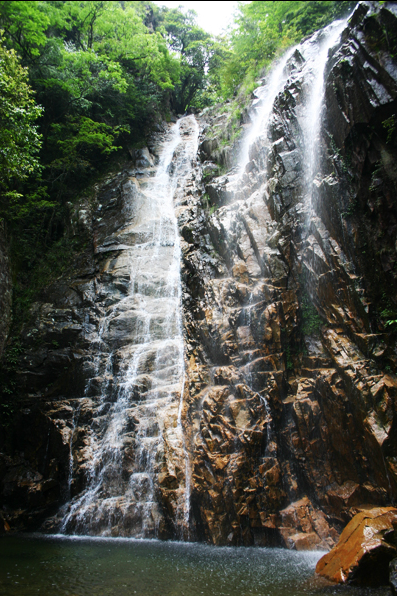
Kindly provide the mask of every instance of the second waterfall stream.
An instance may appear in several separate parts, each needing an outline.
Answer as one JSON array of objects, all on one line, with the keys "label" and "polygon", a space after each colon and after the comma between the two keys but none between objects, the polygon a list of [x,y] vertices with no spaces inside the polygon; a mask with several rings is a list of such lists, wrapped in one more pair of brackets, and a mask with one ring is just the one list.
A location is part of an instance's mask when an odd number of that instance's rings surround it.
[{"label": "second waterfall stream", "polygon": [[[189,514],[189,465],[181,421],[181,413],[184,385],[184,350],[181,309],[180,244],[174,206],[190,172],[197,153],[198,125],[193,116],[181,119],[166,133],[159,151],[159,162],[156,167],[150,154],[143,155],[145,168],[136,168],[129,182],[130,192],[127,223],[114,233],[107,243],[115,258],[108,259],[104,278],[111,292],[97,288],[98,307],[103,313],[99,330],[89,338],[96,344],[96,357],[90,365],[93,371],[76,418],[84,417],[84,401],[89,401],[94,413],[90,430],[79,448],[71,450],[77,462],[71,457],[71,487],[79,480],[73,478],[73,469],[85,459],[86,488],[69,503],[61,528],[63,532],[144,537],[161,535],[164,520],[158,503],[161,497],[157,493],[156,478],[164,473],[173,479],[172,507],[176,534],[181,536]],[[77,418],[74,425],[73,443],[79,442]],[[171,461],[173,469],[164,469]]]}]

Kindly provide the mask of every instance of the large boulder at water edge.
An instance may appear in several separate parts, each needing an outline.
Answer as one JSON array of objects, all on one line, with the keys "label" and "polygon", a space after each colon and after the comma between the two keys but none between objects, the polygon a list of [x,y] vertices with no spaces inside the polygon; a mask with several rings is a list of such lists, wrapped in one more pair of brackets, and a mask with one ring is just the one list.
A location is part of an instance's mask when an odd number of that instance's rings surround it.
[{"label": "large boulder at water edge", "polygon": [[362,511],[353,518],[344,529],[336,546],[319,560],[316,567],[316,572],[330,581],[340,583],[348,583],[373,586],[387,584],[389,580],[389,562],[396,557],[397,529],[397,509],[392,507],[380,507]]}]

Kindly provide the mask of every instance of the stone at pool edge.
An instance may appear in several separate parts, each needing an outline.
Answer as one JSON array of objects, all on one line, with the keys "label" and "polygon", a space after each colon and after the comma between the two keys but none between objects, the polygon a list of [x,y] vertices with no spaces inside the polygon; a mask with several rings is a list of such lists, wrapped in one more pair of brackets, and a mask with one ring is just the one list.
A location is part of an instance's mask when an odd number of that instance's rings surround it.
[{"label": "stone at pool edge", "polygon": [[338,542],[333,549],[319,560],[316,567],[316,573],[332,582],[356,584],[366,586],[387,585],[389,581],[389,564],[391,560],[397,557],[397,507],[377,507],[359,512],[347,525],[343,531]]}]

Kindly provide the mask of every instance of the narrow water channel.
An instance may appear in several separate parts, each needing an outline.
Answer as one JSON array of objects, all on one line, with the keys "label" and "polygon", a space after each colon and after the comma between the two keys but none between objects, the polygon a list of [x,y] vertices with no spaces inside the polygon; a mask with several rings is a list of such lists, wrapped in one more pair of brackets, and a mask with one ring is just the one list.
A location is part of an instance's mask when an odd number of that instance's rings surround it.
[{"label": "narrow water channel", "polygon": [[372,590],[326,586],[314,578],[315,565],[322,553],[316,552],[299,552],[280,549],[233,547],[215,547],[194,543],[166,542],[143,540],[30,535],[18,536],[5,536],[0,538],[0,596],[31,596],[39,594],[45,596],[266,596],[340,595],[345,596],[385,596],[390,594],[388,587]]}]

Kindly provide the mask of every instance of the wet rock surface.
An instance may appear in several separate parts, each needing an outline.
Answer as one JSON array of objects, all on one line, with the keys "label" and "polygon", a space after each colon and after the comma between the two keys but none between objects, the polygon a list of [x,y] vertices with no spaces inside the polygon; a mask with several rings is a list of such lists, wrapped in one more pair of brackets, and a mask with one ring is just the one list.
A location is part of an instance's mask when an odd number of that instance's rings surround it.
[{"label": "wet rock surface", "polygon": [[[395,315],[397,206],[397,148],[391,120],[396,108],[397,66],[388,45],[395,43],[395,9],[387,3],[374,14],[367,4],[360,6],[327,63],[325,73],[325,105],[317,150],[321,165],[312,185],[307,189],[307,150],[303,133],[313,71],[310,56],[322,34],[292,52],[284,71],[285,83],[275,98],[268,125],[251,146],[246,170],[229,169],[237,149],[224,155],[216,136],[217,124],[222,127],[222,113],[208,122],[200,120],[199,158],[177,189],[175,201],[182,255],[182,297],[186,372],[180,420],[184,441],[175,432],[179,414],[174,404],[157,430],[165,438],[155,471],[156,517],[146,535],[204,540],[216,544],[256,544],[301,549],[330,549],[344,526],[363,505],[384,507],[395,501],[397,487],[396,398],[397,393],[395,332],[391,321]],[[2,461],[2,506],[5,518],[19,527],[36,527],[59,506],[83,493],[89,481],[89,429],[98,423],[98,396],[105,385],[110,388],[132,357],[130,342],[138,321],[131,309],[118,308],[128,293],[132,274],[125,263],[129,246],[142,240],[130,224],[142,206],[144,191],[155,172],[159,146],[165,137],[160,133],[150,149],[132,154],[133,162],[99,189],[93,207],[83,206],[72,215],[77,234],[85,233],[92,240],[70,276],[52,285],[34,306],[22,338],[24,348],[19,361],[18,392],[24,398],[11,446]],[[146,375],[141,375],[132,393],[136,409],[128,414],[123,481],[126,489],[139,447],[135,430],[139,405],[150,392],[152,364],[148,358]],[[114,516],[106,521],[107,532],[133,534],[142,514],[127,512],[119,489]],[[106,329],[106,342],[116,354],[110,370],[98,365],[98,336],[104,313],[113,308],[116,315]],[[45,523],[48,530],[59,527],[62,515]],[[181,137],[193,135],[193,119],[189,119]],[[188,495],[190,516],[183,517]],[[152,324],[164,327],[160,314]],[[153,262],[149,268],[161,269],[161,262]],[[73,457],[73,475],[70,471],[70,445]],[[20,497],[22,514],[14,505]],[[44,492],[46,481],[56,484]],[[100,524],[92,533],[104,531]]]}]

